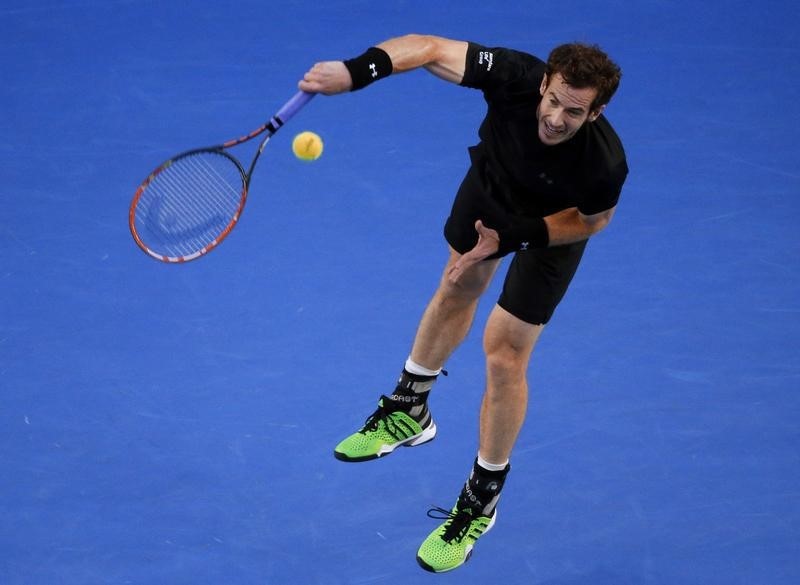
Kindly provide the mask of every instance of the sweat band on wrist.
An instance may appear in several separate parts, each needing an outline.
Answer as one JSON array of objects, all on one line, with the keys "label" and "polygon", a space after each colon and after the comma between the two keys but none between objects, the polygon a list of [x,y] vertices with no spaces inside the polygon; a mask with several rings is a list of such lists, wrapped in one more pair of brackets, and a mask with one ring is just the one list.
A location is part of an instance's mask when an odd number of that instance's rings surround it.
[{"label": "sweat band on wrist", "polygon": [[541,218],[532,218],[517,222],[505,229],[498,230],[498,234],[500,238],[498,253],[505,254],[512,252],[523,251],[532,248],[546,248],[549,244],[549,234],[546,222]]},{"label": "sweat band on wrist", "polygon": [[349,60],[345,60],[344,63],[350,74],[352,81],[352,86],[351,91],[359,90],[376,81],[390,75],[393,71],[393,67],[390,56],[382,49],[375,47],[371,47],[366,52],[359,56]]}]

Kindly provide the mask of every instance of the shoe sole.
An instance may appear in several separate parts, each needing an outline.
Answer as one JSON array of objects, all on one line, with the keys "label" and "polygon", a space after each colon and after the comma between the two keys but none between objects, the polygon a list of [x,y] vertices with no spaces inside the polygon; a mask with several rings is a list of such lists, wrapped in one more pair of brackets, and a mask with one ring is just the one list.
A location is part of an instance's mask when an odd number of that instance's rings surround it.
[{"label": "shoe sole", "polygon": [[[464,558],[461,563],[447,569],[437,570],[432,567],[417,555],[416,559],[421,568],[432,573],[443,573],[451,571],[460,567],[470,559],[474,550],[474,545],[471,545],[467,551]],[[489,532],[494,525],[497,517],[496,509],[495,512],[491,518],[489,523],[481,535],[482,537]]]},{"label": "shoe sole", "polygon": [[435,423],[432,422],[430,426],[418,434],[410,437],[393,445],[386,445],[376,454],[359,457],[352,457],[334,450],[334,457],[340,461],[349,462],[362,462],[380,458],[390,454],[399,447],[412,447],[421,445],[432,441],[435,437],[437,430]]}]

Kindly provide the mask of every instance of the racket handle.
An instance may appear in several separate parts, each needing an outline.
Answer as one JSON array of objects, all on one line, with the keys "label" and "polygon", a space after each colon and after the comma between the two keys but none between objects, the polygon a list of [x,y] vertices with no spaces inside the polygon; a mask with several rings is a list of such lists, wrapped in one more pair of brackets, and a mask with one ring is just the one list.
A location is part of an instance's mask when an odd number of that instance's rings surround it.
[{"label": "racket handle", "polygon": [[298,91],[295,95],[284,104],[273,117],[278,123],[278,127],[286,123],[304,106],[317,94],[303,91]]}]

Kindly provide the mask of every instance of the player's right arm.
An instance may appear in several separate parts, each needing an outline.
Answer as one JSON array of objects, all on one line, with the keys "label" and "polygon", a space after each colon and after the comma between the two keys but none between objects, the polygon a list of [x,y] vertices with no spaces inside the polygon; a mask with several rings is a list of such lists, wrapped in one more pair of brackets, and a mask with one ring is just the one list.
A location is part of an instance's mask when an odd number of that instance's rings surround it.
[{"label": "player's right arm", "polygon": [[[382,42],[375,46],[390,56],[393,75],[423,67],[431,73],[440,78],[453,83],[460,83],[464,75],[468,43],[430,35],[409,34]],[[304,76],[298,85],[301,90],[329,95],[350,91],[354,85],[349,71],[343,61],[327,61],[315,64]]]},{"label": "player's right arm", "polygon": [[377,46],[388,53],[392,61],[394,73],[400,73],[422,67],[441,79],[457,84],[461,82],[464,75],[468,43],[430,35],[411,34],[383,42]]}]

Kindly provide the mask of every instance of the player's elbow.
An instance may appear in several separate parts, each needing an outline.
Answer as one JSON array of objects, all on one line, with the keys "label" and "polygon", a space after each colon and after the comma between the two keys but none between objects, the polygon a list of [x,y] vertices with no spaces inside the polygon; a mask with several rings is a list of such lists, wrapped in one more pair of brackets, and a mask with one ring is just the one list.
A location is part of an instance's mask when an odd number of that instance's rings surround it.
[{"label": "player's elbow", "polygon": [[589,236],[595,235],[607,227],[611,220],[614,214],[615,208],[610,209],[596,214],[588,215],[580,214],[580,217]]},{"label": "player's elbow", "polygon": [[409,33],[401,38],[407,46],[414,47],[414,52],[421,57],[421,65],[425,65],[436,61],[439,59],[442,49],[442,43],[443,39],[439,37],[431,35],[415,33]]}]

